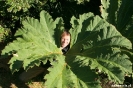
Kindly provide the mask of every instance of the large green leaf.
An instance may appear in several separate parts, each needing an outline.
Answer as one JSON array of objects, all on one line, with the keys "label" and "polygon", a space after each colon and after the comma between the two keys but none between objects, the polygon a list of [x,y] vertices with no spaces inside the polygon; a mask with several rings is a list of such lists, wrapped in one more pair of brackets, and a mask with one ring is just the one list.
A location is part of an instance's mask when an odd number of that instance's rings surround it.
[{"label": "large green leaf", "polygon": [[[95,88],[101,88],[99,84],[98,86],[99,83],[96,81],[94,80],[98,77],[97,76],[93,70],[92,72],[88,66],[84,67],[79,67],[79,64],[77,63],[73,63],[73,66],[71,67],[66,63],[62,56],[61,55],[59,59],[58,57],[58,61],[56,61],[52,62],[53,67],[52,67],[48,69],[50,72],[50,74],[46,75],[45,79],[47,79],[46,83],[46,87],[51,88],[69,88],[67,87],[74,88],[90,88],[88,87]],[[70,70],[73,69],[75,70],[75,74]],[[73,59],[70,60],[73,62]],[[70,58],[72,57],[67,57]]]},{"label": "large green leaf", "polygon": [[[14,56],[10,61],[9,63],[11,63],[10,67],[12,70],[13,71],[17,70],[23,65],[24,68],[28,69],[29,67],[33,67],[35,64],[39,66],[41,59],[44,63],[44,65],[47,61],[47,58],[55,56],[57,54],[62,54],[62,52],[57,48],[57,44],[55,44],[54,38],[56,38],[57,37],[52,37],[57,35],[57,32],[54,32],[57,30],[59,35],[59,32],[60,34],[62,30],[61,26],[58,26],[59,24],[62,25],[62,19],[59,19],[55,20],[55,23],[49,14],[45,12],[41,12],[40,17],[40,23],[37,19],[29,18],[25,21],[23,23],[24,27],[22,29],[18,30],[15,36],[21,36],[14,41],[7,46],[3,52],[4,53],[13,54]],[[57,41],[56,42],[59,46],[59,41]],[[19,64],[14,62],[20,62]],[[9,51],[10,51],[10,53],[6,52]],[[58,24],[58,25],[56,24],[57,22]],[[58,30],[56,28],[57,26]],[[57,40],[61,38],[56,39]]]},{"label": "large green leaf", "polygon": [[121,53],[122,50],[127,50],[132,48],[131,42],[120,34],[116,29],[116,28],[104,20],[97,16],[95,16],[91,13],[80,15],[79,19],[72,17],[71,20],[72,28],[70,29],[71,37],[71,43],[70,49],[67,53],[66,55],[62,55],[62,53],[60,49],[60,36],[64,28],[63,25],[63,20],[60,18],[58,18],[54,21],[50,15],[47,12],[43,11],[40,14],[40,22],[36,19],[32,18],[28,18],[27,20],[23,22],[23,28],[18,30],[16,34],[15,33],[16,40],[15,40],[11,43],[5,47],[6,48],[2,51],[2,55],[13,55],[9,63],[10,63],[10,68],[13,72],[18,70],[22,67],[26,70],[34,66],[39,66],[42,61],[44,65],[49,60],[52,66],[48,68],[49,72],[44,78],[46,79],[45,86],[48,88],[69,88],[67,87],[74,88],[101,88],[99,81],[94,80],[98,78],[98,76],[95,71],[96,68],[106,73],[107,74],[109,79],[116,82],[121,83],[124,81],[124,76],[125,72],[131,73],[131,61],[130,63],[129,58],[125,53]]},{"label": "large green leaf", "polygon": [[133,9],[132,11],[133,5],[133,0],[101,0],[102,6],[103,6],[102,10],[102,14],[101,14],[103,18],[107,20],[109,23],[113,24],[120,33],[132,41],[133,44],[133,35],[132,37],[133,33],[133,29],[132,31],[133,27],[133,20],[132,22],[133,18]]},{"label": "large green leaf", "polygon": [[[113,25],[111,25],[97,16],[95,17],[90,13],[88,14],[84,14],[79,17],[79,19],[74,18],[74,17],[71,19],[72,29],[70,29],[71,34],[71,48],[67,54],[66,56],[70,57],[71,56],[75,56],[73,57],[68,59],[69,62],[69,59],[74,59],[74,61],[79,62],[81,66],[90,66],[92,70],[93,69],[97,68],[108,74],[109,79],[111,80],[115,79],[115,81],[122,83],[125,72],[131,72],[131,63],[128,59],[130,58],[128,56],[124,54],[120,54],[121,50],[121,49],[125,48],[129,49],[133,48],[130,46],[132,46],[131,42],[125,38],[117,31]],[[126,62],[126,66],[125,64]],[[125,50],[126,52],[126,49]]]}]

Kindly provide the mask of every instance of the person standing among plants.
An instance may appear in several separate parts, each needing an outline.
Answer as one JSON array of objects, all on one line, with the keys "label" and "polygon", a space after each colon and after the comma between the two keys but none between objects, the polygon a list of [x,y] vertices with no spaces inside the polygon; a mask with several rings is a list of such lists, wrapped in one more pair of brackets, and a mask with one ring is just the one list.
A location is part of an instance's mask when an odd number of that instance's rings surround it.
[{"label": "person standing among plants", "polygon": [[60,49],[61,49],[63,54],[66,54],[70,47],[70,42],[71,38],[70,40],[71,35],[68,31],[64,31],[61,36],[61,40],[60,41],[61,45]]}]

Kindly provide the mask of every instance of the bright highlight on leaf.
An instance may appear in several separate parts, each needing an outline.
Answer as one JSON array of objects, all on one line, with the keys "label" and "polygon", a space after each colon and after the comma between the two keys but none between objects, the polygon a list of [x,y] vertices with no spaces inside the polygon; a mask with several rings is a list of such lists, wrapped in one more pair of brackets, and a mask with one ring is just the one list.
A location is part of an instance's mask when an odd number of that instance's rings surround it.
[{"label": "bright highlight on leaf", "polygon": [[80,15],[78,19],[74,17],[71,18],[71,21],[72,27],[70,30],[71,35],[71,39],[70,50],[65,54],[67,55],[62,55],[62,53],[60,49],[60,36],[64,28],[63,25],[63,20],[60,18],[55,19],[57,20],[53,20],[51,16],[45,11],[40,12],[40,20],[39,20],[32,18],[28,18],[27,20],[23,22],[23,28],[18,30],[14,37],[18,38],[11,43],[2,51],[3,56],[6,52],[9,55],[13,55],[13,56],[9,63],[10,63],[10,67],[12,71],[13,72],[17,71],[22,67],[26,70],[33,67],[34,65],[39,66],[42,61],[44,65],[49,60],[52,66],[48,68],[49,74],[48,74],[44,77],[46,81],[44,85],[48,88],[101,88],[99,81],[94,80],[98,78],[98,76],[95,71],[96,68],[100,70],[101,72],[105,72],[108,76],[109,80],[111,80],[118,83],[122,83],[124,80],[125,71],[131,73],[132,69],[132,65],[130,61],[129,62],[129,57],[125,53],[121,53],[121,50],[125,50],[125,51],[132,48],[131,42],[120,34],[116,29],[115,27],[108,23],[104,20],[97,16],[95,16],[91,13],[88,13]]}]

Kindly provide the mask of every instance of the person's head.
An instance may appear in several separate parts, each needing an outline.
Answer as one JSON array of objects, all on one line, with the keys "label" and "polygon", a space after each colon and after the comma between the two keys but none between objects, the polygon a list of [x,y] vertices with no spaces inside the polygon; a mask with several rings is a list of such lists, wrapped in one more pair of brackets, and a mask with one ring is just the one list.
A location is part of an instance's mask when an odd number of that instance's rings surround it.
[{"label": "person's head", "polygon": [[61,47],[64,48],[70,44],[70,38],[71,36],[69,32],[68,31],[64,31],[61,36]]}]

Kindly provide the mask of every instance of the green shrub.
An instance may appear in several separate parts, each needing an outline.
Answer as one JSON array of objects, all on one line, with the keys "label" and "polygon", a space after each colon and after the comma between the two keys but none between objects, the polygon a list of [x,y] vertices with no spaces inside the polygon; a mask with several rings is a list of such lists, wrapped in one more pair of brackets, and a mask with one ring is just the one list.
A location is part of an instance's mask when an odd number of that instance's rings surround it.
[{"label": "green shrub", "polygon": [[9,33],[10,35],[10,30],[5,28],[3,28],[0,24],[0,43],[3,42],[3,43],[8,41],[10,36]]}]

